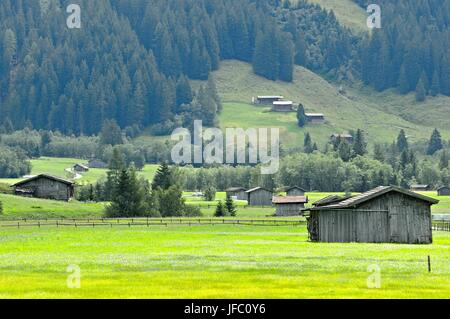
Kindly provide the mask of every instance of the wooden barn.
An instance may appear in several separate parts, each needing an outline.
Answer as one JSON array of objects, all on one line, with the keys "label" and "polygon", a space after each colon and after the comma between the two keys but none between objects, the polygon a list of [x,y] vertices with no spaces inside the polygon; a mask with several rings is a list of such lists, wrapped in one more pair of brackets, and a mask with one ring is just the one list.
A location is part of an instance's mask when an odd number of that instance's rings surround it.
[{"label": "wooden barn", "polygon": [[108,164],[103,162],[103,161],[95,159],[91,159],[88,164],[89,168],[101,169],[105,169],[108,168]]},{"label": "wooden barn", "polygon": [[308,203],[308,198],[305,196],[276,196],[278,197],[273,197],[272,202],[276,209],[276,216],[299,216],[304,208],[306,203]]},{"label": "wooden barn", "polygon": [[431,189],[430,185],[422,184],[412,184],[414,185],[410,185],[410,190],[415,192],[419,192],[430,191]]},{"label": "wooden barn", "polygon": [[450,187],[446,186],[442,186],[444,187],[441,187],[437,190],[438,194],[438,196],[450,196]]},{"label": "wooden barn", "polygon": [[74,197],[74,182],[61,178],[45,174],[42,174],[25,180],[20,182],[13,185],[16,195],[23,195],[38,198],[58,200],[64,201],[68,201]]},{"label": "wooden barn", "polygon": [[293,110],[293,102],[291,101],[275,101],[274,103],[273,101],[272,110],[274,112],[292,112]]},{"label": "wooden barn", "polygon": [[304,189],[300,187],[296,186],[291,186],[293,187],[283,187],[279,189],[279,192],[282,193],[286,193],[286,196],[304,196],[307,191]]},{"label": "wooden barn", "polygon": [[339,141],[344,141],[344,140],[351,144],[353,143],[354,139],[354,138],[351,134],[347,134],[345,133],[343,134],[335,134],[331,135],[330,139],[332,143],[335,143]]},{"label": "wooden barn", "polygon": [[233,188],[228,188],[226,191],[226,195],[232,197],[236,197],[237,200],[247,200],[247,196],[246,191],[248,190],[242,187],[231,187]]},{"label": "wooden barn", "polygon": [[373,243],[394,243],[427,244],[432,243],[432,225],[431,206],[440,202],[432,198],[393,186],[380,187],[365,193],[327,205],[310,208],[304,211],[309,211],[308,222],[308,229],[310,240],[317,242],[350,242]]},{"label": "wooden barn", "polygon": [[281,101],[285,98],[282,96],[256,96],[258,97],[253,97],[253,104],[260,105],[267,105],[272,106],[274,102],[279,101]]},{"label": "wooden barn", "polygon": [[80,164],[76,164],[73,166],[73,170],[77,172],[87,172],[89,171],[89,167],[85,166],[87,165]]},{"label": "wooden barn", "polygon": [[324,114],[320,113],[305,113],[305,115],[307,119],[308,123],[313,124],[324,124],[325,122],[325,118]]},{"label": "wooden barn", "polygon": [[273,192],[264,188],[261,187],[257,187],[246,191],[248,203],[251,206],[271,206],[272,204]]}]

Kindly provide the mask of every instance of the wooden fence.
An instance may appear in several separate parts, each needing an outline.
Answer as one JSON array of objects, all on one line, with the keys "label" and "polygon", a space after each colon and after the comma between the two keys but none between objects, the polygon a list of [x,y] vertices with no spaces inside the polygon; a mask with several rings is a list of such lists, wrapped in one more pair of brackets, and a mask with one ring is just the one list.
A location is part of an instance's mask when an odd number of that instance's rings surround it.
[{"label": "wooden fence", "polygon": [[74,228],[83,227],[116,227],[120,226],[125,227],[140,226],[144,227],[159,226],[167,227],[173,225],[191,226],[208,225],[226,225],[259,226],[303,226],[307,224],[305,220],[254,219],[209,219],[169,218],[165,219],[143,218],[92,218],[80,219],[41,219],[37,220],[31,219],[24,219],[6,220],[0,221],[0,227],[18,228],[29,227],[76,227]]},{"label": "wooden fence", "polygon": [[433,224],[433,230],[436,231],[445,231],[450,232],[450,220],[433,220],[432,226]]}]

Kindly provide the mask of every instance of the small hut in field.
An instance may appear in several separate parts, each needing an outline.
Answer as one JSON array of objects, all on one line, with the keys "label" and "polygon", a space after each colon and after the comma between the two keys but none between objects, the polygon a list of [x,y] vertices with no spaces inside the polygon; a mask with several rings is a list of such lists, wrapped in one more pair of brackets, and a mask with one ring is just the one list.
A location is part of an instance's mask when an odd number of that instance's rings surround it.
[{"label": "small hut in field", "polygon": [[248,203],[251,206],[271,206],[272,204],[273,192],[267,189],[261,187],[257,187],[246,191]]},{"label": "small hut in field", "polygon": [[446,186],[445,186],[438,188],[438,196],[450,196],[450,187]]},{"label": "small hut in field", "polygon": [[269,96],[261,96],[253,97],[253,104],[258,105],[268,105],[272,106],[274,102],[278,101],[282,101],[284,98],[283,96],[271,95],[267,95]]},{"label": "small hut in field", "polygon": [[247,196],[246,191],[248,190],[242,187],[231,187],[233,188],[228,188],[226,191],[227,197],[236,197],[237,200],[247,200]]},{"label": "small hut in field", "polygon": [[74,182],[58,177],[53,176],[46,174],[41,174],[22,181],[13,185],[14,190],[16,195],[28,196],[38,198],[58,200],[64,201],[68,201],[74,197]]},{"label": "small hut in field", "polygon": [[308,198],[305,196],[278,196],[273,198],[272,202],[276,209],[276,216],[298,216],[300,215],[308,202]]},{"label": "small hut in field", "polygon": [[414,184],[410,186],[410,190],[416,192],[421,192],[430,191],[431,189],[430,185],[424,184]]},{"label": "small hut in field", "polygon": [[89,167],[85,166],[87,165],[80,164],[76,164],[73,166],[73,170],[76,172],[80,172],[80,173],[84,172],[88,172],[89,171]]},{"label": "small hut in field", "polygon": [[275,101],[274,103],[273,101],[272,110],[274,112],[292,112],[293,110],[293,102],[291,101]]},{"label": "small hut in field", "polygon": [[304,211],[309,212],[308,221],[308,229],[310,240],[318,242],[350,242],[373,243],[393,243],[428,244],[432,243],[432,225],[431,206],[438,203],[438,200],[393,186],[379,187],[363,194],[329,204],[320,205]]}]

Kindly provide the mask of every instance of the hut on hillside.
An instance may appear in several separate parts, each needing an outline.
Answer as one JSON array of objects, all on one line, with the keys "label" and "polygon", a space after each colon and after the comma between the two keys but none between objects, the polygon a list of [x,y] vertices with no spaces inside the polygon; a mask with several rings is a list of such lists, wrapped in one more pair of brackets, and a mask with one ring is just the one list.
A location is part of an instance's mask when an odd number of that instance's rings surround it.
[{"label": "hut on hillside", "polygon": [[258,105],[268,105],[272,106],[274,102],[278,101],[282,101],[284,98],[283,96],[279,96],[273,95],[275,96],[261,96],[253,97],[253,104]]},{"label": "hut on hillside", "polygon": [[227,196],[231,197],[235,197],[238,200],[247,200],[247,196],[246,191],[248,190],[242,187],[231,187],[233,188],[228,188],[226,191]]},{"label": "hut on hillside", "polygon": [[273,192],[264,188],[260,187],[256,187],[247,191],[246,192],[248,203],[251,206],[271,206],[272,204]]},{"label": "hut on hillside", "polygon": [[96,159],[91,159],[88,164],[89,168],[101,169],[105,169],[108,168],[108,164],[100,160]]},{"label": "hut on hillside", "polygon": [[325,118],[324,114],[320,113],[305,113],[306,118],[308,123],[313,124],[324,124],[325,122]]},{"label": "hut on hillside", "polygon": [[46,174],[41,174],[22,181],[13,185],[14,190],[16,195],[20,195],[29,196],[37,198],[49,199],[65,201],[68,201],[74,197],[74,182],[58,177],[53,176]]},{"label": "hut on hillside", "polygon": [[338,142],[339,141],[346,141],[350,144],[352,144],[354,140],[354,137],[350,134],[345,133],[341,134],[338,134],[336,133],[331,135],[330,140],[333,144]]},{"label": "hut on hillside", "polygon": [[293,102],[291,101],[275,101],[274,103],[273,101],[272,110],[274,112],[292,112],[293,110]]},{"label": "hut on hillside", "polygon": [[313,207],[306,210],[307,215],[309,236],[311,241],[322,242],[350,242],[373,243],[394,243],[427,244],[432,243],[432,225],[431,206],[440,202],[435,199],[393,186],[380,187],[365,193],[327,205]]},{"label": "hut on hillside", "polygon": [[76,164],[73,166],[73,170],[76,172],[87,172],[89,171],[89,167],[85,166],[87,165],[80,164]]},{"label": "hut on hillside", "polygon": [[438,196],[450,196],[450,187],[446,186],[445,186],[438,188]]},{"label": "hut on hillside", "polygon": [[305,196],[276,196],[278,197],[273,197],[272,202],[276,209],[276,216],[299,216],[304,208],[306,203],[308,203],[308,198]]},{"label": "hut on hillside", "polygon": [[430,191],[431,189],[430,185],[422,184],[413,184],[411,185],[410,186],[410,190],[416,192],[421,192]]}]

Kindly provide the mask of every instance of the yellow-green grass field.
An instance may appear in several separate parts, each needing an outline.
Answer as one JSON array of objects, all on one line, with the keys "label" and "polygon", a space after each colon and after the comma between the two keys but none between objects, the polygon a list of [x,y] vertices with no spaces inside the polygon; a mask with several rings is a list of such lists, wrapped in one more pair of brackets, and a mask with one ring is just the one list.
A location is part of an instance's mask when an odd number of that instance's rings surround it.
[{"label": "yellow-green grass field", "polygon": [[[99,228],[51,228],[1,229],[0,262],[0,298],[449,298],[450,286],[450,233],[435,232],[433,245],[355,244],[308,243],[306,227],[261,227],[218,225],[206,226],[135,227]],[[80,289],[69,289],[66,282],[73,283],[73,272],[67,272],[69,265],[81,271]],[[373,283],[379,275],[369,270],[379,269],[380,289],[369,289],[367,282]],[[432,272],[428,274],[427,263],[428,254],[432,261]]]}]

